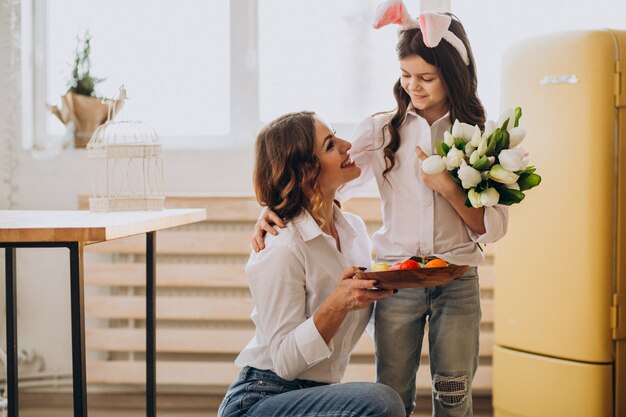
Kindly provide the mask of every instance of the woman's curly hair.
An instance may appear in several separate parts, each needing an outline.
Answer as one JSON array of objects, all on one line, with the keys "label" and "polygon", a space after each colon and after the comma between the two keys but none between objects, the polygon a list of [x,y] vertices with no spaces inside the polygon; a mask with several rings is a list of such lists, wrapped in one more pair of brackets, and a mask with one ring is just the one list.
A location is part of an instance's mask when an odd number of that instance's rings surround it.
[{"label": "woman's curly hair", "polygon": [[319,160],[314,151],[315,143],[315,113],[306,111],[285,114],[271,122],[260,131],[256,138],[253,176],[254,188],[257,200],[260,205],[268,207],[277,213],[284,221],[290,221],[304,210],[308,211],[321,226],[325,223],[322,215],[324,204],[318,182],[321,169]]}]

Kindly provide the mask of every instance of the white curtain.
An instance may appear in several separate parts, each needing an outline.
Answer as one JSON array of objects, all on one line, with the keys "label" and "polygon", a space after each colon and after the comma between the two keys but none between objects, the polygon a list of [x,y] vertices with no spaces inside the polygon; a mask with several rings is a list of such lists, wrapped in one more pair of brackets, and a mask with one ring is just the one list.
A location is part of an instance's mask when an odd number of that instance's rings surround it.
[{"label": "white curtain", "polygon": [[17,175],[21,145],[21,60],[20,45],[21,19],[20,0],[0,0],[0,209],[8,209],[15,208],[18,188]]}]

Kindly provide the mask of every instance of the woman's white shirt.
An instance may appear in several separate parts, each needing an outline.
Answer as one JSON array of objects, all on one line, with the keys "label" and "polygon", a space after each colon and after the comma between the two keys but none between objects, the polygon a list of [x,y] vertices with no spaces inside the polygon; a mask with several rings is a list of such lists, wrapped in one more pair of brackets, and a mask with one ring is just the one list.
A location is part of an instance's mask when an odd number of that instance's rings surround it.
[{"label": "woman's white shirt", "polygon": [[425,153],[433,155],[435,140],[442,139],[445,131],[451,128],[448,113],[431,125],[410,106],[406,117],[399,129],[401,144],[395,154],[396,164],[387,175],[388,183],[382,175],[385,168],[384,149],[390,138],[388,132],[383,133],[383,127],[389,122],[390,114],[382,114],[366,118],[357,127],[350,153],[351,157],[361,169],[360,177],[346,184],[337,194],[338,200],[345,201],[352,197],[374,178],[377,183],[382,202],[383,227],[374,234],[373,242],[378,261],[392,263],[415,255],[424,256],[434,255],[454,264],[480,265],[485,257],[475,243],[493,243],[505,235],[508,223],[508,207],[500,205],[485,208],[484,220],[486,232],[480,236],[468,228],[450,203],[442,196],[424,185],[419,176],[420,161],[415,152],[415,147],[419,145]]},{"label": "woman's white shirt", "polygon": [[256,326],[255,335],[234,362],[240,367],[249,366],[265,370],[271,370],[286,380],[303,379],[329,383],[341,382],[351,353],[367,325],[371,315],[371,308],[350,312],[327,346],[313,322],[313,314],[335,289],[345,268],[352,266],[370,267],[372,246],[363,221],[358,217],[334,207],[334,220],[341,244],[341,252],[337,250],[335,240],[323,232],[309,213],[305,212],[288,223],[286,228],[278,230],[278,236],[266,235],[265,249],[258,253],[252,253],[245,269],[255,306],[251,317]]}]

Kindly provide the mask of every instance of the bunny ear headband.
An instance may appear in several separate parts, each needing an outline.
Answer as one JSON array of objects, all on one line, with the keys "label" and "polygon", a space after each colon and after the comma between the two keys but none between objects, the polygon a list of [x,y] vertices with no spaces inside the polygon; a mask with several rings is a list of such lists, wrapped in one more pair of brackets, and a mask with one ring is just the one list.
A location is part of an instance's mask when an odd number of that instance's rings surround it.
[{"label": "bunny ear headband", "polygon": [[434,48],[444,39],[454,47],[460,55],[465,65],[469,65],[469,60],[467,50],[463,43],[449,28],[452,18],[444,14],[429,12],[424,12],[420,14],[419,19],[412,19],[408,12],[402,0],[387,0],[378,6],[375,16],[373,27],[378,29],[389,24],[400,24],[400,30],[414,29],[419,28],[422,32],[424,43],[428,48]]}]

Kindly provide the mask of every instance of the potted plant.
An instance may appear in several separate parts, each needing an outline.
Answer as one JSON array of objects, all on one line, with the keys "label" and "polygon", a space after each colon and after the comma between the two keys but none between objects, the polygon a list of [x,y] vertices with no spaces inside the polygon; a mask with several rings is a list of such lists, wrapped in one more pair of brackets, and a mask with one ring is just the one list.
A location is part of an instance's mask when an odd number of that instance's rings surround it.
[{"label": "potted plant", "polygon": [[108,99],[104,99],[96,96],[95,89],[96,85],[105,79],[92,76],[91,70],[91,37],[87,31],[83,38],[78,37],[78,42],[74,58],[72,71],[67,93],[62,98],[62,107],[48,105],[49,110],[73,133],[75,147],[84,149],[96,128],[110,119],[119,111],[121,104]]}]

